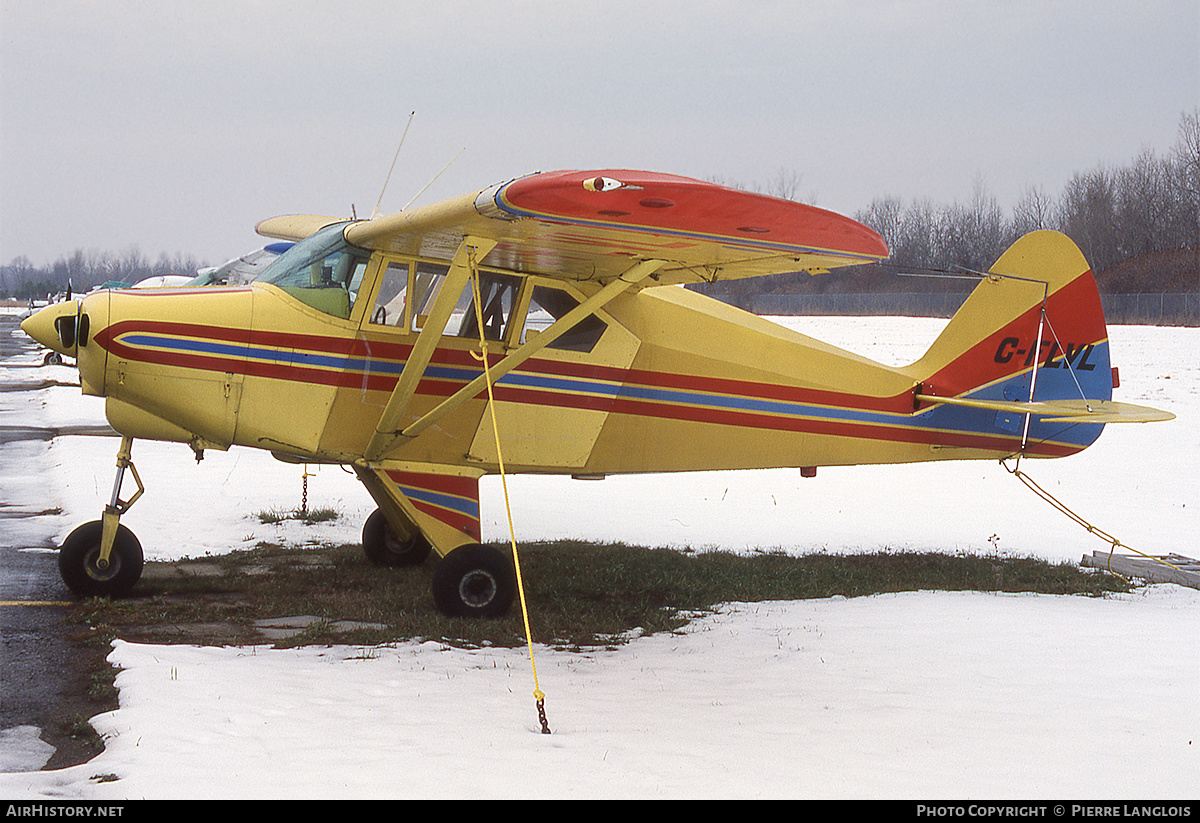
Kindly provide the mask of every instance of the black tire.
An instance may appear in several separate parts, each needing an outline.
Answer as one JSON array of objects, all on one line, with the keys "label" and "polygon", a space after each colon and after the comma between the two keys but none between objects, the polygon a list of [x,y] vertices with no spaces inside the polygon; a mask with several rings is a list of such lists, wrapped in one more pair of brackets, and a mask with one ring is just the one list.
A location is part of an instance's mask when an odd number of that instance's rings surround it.
[{"label": "black tire", "polygon": [[399,539],[388,523],[382,511],[377,508],[365,521],[362,533],[362,544],[365,555],[373,563],[380,566],[397,567],[419,565],[428,557],[432,546],[423,535],[418,534],[406,540]]},{"label": "black tire", "polygon": [[512,558],[497,549],[476,544],[468,544],[453,550],[444,557],[435,568],[432,581],[433,598],[439,611],[449,617],[489,618],[503,617],[507,613],[516,595],[516,577]]},{"label": "black tire", "polygon": [[140,578],[143,567],[143,552],[140,543],[129,529],[119,523],[107,567],[102,569],[97,566],[102,539],[103,523],[98,520],[81,525],[68,536],[61,547],[58,560],[61,577],[70,590],[78,597],[120,597],[128,593]]},{"label": "black tire", "polygon": [[43,357],[43,365],[61,365],[63,362],[62,355],[54,351],[50,351]]}]

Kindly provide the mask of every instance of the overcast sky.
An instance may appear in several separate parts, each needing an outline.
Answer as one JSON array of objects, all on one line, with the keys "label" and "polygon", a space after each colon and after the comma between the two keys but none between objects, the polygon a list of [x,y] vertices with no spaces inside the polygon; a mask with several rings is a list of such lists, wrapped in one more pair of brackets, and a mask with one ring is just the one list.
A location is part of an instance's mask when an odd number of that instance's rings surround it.
[{"label": "overcast sky", "polygon": [[1195,0],[856,0],[524,1],[206,0],[202,2],[0,0],[0,263],[24,255],[40,266],[79,249],[118,253],[135,247],[149,258],[180,253],[217,263],[262,245],[252,226],[273,214],[371,214],[410,112],[417,112],[382,204],[383,212],[399,210],[462,149],[466,149],[418,202],[430,202],[541,169],[638,168],[763,187],[783,171],[799,175],[802,199],[850,215],[883,195],[945,203],[968,200],[977,179],[1008,208],[1032,185],[1055,195],[1074,172],[1128,163],[1144,148],[1165,155],[1175,145],[1180,116],[1200,104],[1200,3]]}]

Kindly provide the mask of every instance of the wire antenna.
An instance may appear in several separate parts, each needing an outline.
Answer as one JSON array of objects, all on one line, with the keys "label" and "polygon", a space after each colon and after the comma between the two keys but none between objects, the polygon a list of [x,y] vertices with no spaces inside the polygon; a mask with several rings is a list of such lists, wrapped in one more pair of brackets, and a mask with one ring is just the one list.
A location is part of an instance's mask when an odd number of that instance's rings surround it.
[{"label": "wire antenna", "polygon": [[391,177],[395,164],[408,132],[415,114],[415,109],[410,114],[403,133],[379,196],[377,202],[371,215],[371,219],[375,218],[379,215],[380,211],[381,202]]},{"label": "wire antenna", "polygon": [[458,158],[467,149],[464,147],[415,195],[403,208],[401,211],[405,210],[429,188]]}]

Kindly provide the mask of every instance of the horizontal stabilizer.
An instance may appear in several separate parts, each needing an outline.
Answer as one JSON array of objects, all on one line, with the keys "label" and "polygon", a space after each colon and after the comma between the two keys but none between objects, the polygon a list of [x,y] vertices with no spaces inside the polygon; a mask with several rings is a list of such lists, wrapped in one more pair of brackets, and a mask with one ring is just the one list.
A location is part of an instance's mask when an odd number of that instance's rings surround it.
[{"label": "horizontal stabilizer", "polygon": [[1035,414],[1045,422],[1065,422],[1101,424],[1127,422],[1165,422],[1175,418],[1174,414],[1149,407],[1106,400],[1052,400],[1032,402],[1007,401],[959,398],[949,398],[917,394],[915,398],[923,403],[953,405],[1018,414]]}]

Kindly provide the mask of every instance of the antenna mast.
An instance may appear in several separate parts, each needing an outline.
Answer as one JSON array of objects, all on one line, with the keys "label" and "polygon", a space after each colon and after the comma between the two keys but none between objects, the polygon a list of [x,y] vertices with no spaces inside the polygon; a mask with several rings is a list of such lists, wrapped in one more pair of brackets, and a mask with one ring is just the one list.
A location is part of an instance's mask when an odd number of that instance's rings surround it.
[{"label": "antenna mast", "polygon": [[370,219],[374,219],[379,215],[381,202],[391,177],[397,159],[404,141],[406,137],[413,118],[415,114],[415,109],[410,114],[403,133],[387,175],[380,194]]}]

